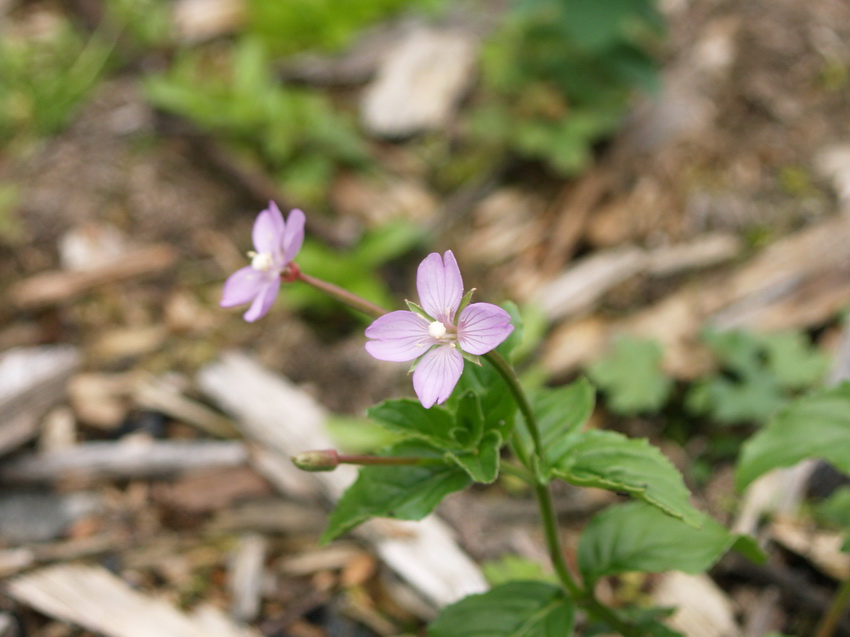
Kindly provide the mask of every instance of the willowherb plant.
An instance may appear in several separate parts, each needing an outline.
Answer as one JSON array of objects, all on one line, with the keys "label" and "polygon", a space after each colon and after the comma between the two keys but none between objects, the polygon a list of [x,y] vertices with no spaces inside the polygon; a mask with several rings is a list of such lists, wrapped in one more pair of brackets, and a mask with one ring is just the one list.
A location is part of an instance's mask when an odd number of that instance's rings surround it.
[{"label": "willowherb plant", "polygon": [[[385,401],[367,410],[369,417],[400,436],[401,440],[375,456],[346,456],[333,450],[306,451],[292,459],[299,468],[314,471],[332,470],[341,463],[362,464],[358,478],[338,502],[322,541],[328,541],[373,517],[419,520],[432,511],[447,494],[477,483],[491,483],[505,470],[527,482],[536,497],[548,552],[558,583],[529,580],[503,583],[482,594],[469,596],[444,609],[428,631],[432,637],[479,635],[483,637],[562,637],[573,633],[671,636],[679,634],[663,623],[667,610],[610,606],[597,599],[596,586],[601,578],[633,571],[659,572],[675,569],[695,574],[706,570],[733,546],[755,560],[761,557],[758,547],[747,537],[735,535],[692,506],[681,474],[656,446],[615,432],[584,428],[593,410],[594,390],[584,378],[564,387],[526,390],[511,363],[511,352],[521,338],[521,321],[515,306],[470,302],[473,290],[464,294],[462,277],[452,251],[430,254],[419,267],[417,281],[420,304],[407,302],[408,310],[387,311],[337,286],[302,273],[294,261],[303,238],[304,214],[294,209],[286,222],[273,202],[254,224],[252,263],[231,276],[225,285],[222,306],[251,303],[245,320],[254,321],[269,311],[282,281],[306,283],[375,318],[365,332],[367,351],[381,361],[414,361],[413,382],[418,401],[405,398]],[[632,502],[612,505],[592,518],[582,533],[577,553],[568,560],[562,547],[549,488],[558,480],[580,487],[602,488],[632,497]]]}]

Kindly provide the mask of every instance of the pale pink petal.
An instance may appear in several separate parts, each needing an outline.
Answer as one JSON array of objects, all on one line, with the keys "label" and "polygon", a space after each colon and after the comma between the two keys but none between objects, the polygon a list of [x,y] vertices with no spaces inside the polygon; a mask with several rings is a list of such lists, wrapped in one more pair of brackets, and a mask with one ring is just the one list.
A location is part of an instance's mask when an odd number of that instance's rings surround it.
[{"label": "pale pink petal", "polygon": [[282,241],[283,249],[283,263],[287,264],[293,260],[300,250],[302,246],[304,238],[305,214],[299,209],[293,209],[289,214],[287,219]]},{"label": "pale pink petal", "polygon": [[419,266],[417,276],[417,287],[421,306],[430,316],[445,323],[453,322],[454,314],[462,300],[463,292],[463,282],[458,265],[452,252],[447,250],[442,258],[438,253],[429,254]]},{"label": "pale pink petal", "polygon": [[476,303],[468,306],[461,312],[458,323],[458,342],[462,350],[472,355],[481,355],[490,351],[503,342],[514,329],[510,322],[511,318],[508,312],[497,306],[487,303]]},{"label": "pale pink petal", "polygon": [[265,315],[269,310],[277,297],[280,286],[280,279],[277,277],[265,280],[264,286],[261,289],[246,313],[242,316],[246,321],[253,322]]},{"label": "pale pink petal", "polygon": [[255,249],[258,253],[267,253],[275,255],[282,255],[282,242],[285,230],[285,225],[282,214],[277,206],[274,202],[270,202],[268,208],[260,212],[253,227],[252,237]]},{"label": "pale pink petal", "polygon": [[433,342],[437,342],[428,334],[428,322],[420,316],[410,311],[395,311],[384,315],[375,320],[364,332],[367,337],[374,340],[368,341],[365,345],[367,351],[378,360],[398,362],[409,361],[421,356]]},{"label": "pale pink petal", "polygon": [[225,282],[222,292],[222,297],[220,303],[220,307],[231,307],[250,302],[258,295],[263,287],[267,283],[268,277],[265,273],[256,270],[250,266],[246,266],[230,275]]},{"label": "pale pink petal", "polygon": [[441,345],[430,349],[419,362],[413,374],[413,383],[414,389],[420,401],[425,408],[429,408],[433,405],[445,402],[451,394],[463,371],[463,357],[456,348],[449,345]]}]

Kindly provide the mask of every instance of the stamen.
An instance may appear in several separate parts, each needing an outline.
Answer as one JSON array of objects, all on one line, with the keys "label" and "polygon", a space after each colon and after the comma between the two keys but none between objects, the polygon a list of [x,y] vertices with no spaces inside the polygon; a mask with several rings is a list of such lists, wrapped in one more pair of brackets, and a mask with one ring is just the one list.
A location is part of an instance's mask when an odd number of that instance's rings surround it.
[{"label": "stamen", "polygon": [[429,324],[428,329],[429,335],[434,338],[439,340],[445,336],[447,331],[446,327],[441,321],[435,321]]},{"label": "stamen", "polygon": [[252,257],[251,267],[256,270],[265,272],[270,270],[273,266],[273,256],[269,253],[254,253]]}]

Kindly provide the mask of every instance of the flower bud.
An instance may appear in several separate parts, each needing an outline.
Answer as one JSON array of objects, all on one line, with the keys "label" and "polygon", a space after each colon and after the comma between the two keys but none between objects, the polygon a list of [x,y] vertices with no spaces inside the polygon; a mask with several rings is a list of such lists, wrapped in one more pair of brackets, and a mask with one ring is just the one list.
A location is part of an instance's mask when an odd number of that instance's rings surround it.
[{"label": "flower bud", "polygon": [[337,451],[332,449],[325,450],[316,450],[303,452],[291,458],[292,462],[301,470],[314,472],[325,471],[333,471],[339,464],[339,457]]}]

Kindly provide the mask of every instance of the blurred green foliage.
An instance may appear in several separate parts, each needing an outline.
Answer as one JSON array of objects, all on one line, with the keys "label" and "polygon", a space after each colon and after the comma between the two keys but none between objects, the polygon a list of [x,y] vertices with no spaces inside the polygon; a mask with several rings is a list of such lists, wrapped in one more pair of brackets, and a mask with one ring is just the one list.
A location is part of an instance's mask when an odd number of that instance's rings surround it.
[{"label": "blurred green foliage", "polygon": [[257,155],[288,194],[303,205],[316,205],[321,201],[338,165],[365,166],[369,161],[367,150],[353,123],[335,109],[327,96],[317,91],[283,86],[273,76],[266,51],[260,41],[243,37],[227,50],[211,51],[182,51],[166,73],[148,77],[145,83],[147,95],[156,106],[189,118],[202,128],[241,150],[248,156]]},{"label": "blurred green foliage", "polygon": [[720,423],[729,424],[766,421],[798,393],[814,386],[823,378],[828,366],[828,357],[811,345],[807,338],[799,332],[788,332],[769,334],[759,334],[741,331],[724,332],[708,330],[703,335],[703,339],[717,358],[719,366],[718,372],[700,380],[691,387],[686,397],[686,406],[693,414],[706,415]]},{"label": "blurred green foliage", "polygon": [[376,21],[387,18],[403,9],[433,10],[442,6],[446,0],[287,0],[283,2],[263,0],[250,0],[248,4],[248,31],[259,38],[270,51],[279,55],[288,55],[308,50],[336,51],[348,44],[358,32]]},{"label": "blurred green foliage", "polygon": [[485,47],[483,58],[483,87],[471,117],[470,128],[473,140],[495,148],[511,150],[524,157],[542,160],[558,173],[566,175],[577,173],[588,164],[592,145],[619,126],[634,90],[654,90],[657,82],[657,65],[651,53],[663,32],[663,22],[653,0],[518,0],[507,20]]},{"label": "blurred green foliage", "polygon": [[[380,266],[407,252],[423,240],[422,230],[410,223],[402,221],[388,224],[367,233],[350,250],[340,251],[307,237],[298,258],[299,267],[313,276],[329,281],[384,308],[393,309],[395,301],[379,271]],[[308,307],[313,310],[331,312],[340,306],[338,302],[306,284],[288,288],[285,297],[290,307],[301,308]],[[371,317],[356,313],[358,317],[371,321]]]},{"label": "blurred green foliage", "polygon": [[[693,415],[704,416],[719,424],[764,423],[794,397],[818,384],[827,370],[829,359],[800,332],[762,334],[739,330],[723,331],[707,329],[700,336],[716,359],[716,370],[694,381],[686,390],[684,396],[686,410]],[[620,337],[607,354],[590,365],[588,372],[591,378],[604,393],[607,407],[613,412],[622,415],[659,412],[666,405],[672,389],[672,380],[665,375],[661,366],[662,350],[656,342],[630,337]]]},{"label": "blurred green foliage", "polygon": [[656,342],[621,335],[615,342],[612,349],[608,354],[591,365],[588,370],[589,376],[606,394],[608,407],[616,413],[625,415],[658,411],[666,402],[673,384],[671,379],[664,375],[661,365],[662,361],[662,349]]},{"label": "blurred green foliage", "polygon": [[0,37],[0,143],[23,143],[31,139],[56,133],[68,123],[83,99],[96,84],[104,72],[113,47],[99,32],[86,39],[66,20],[59,20],[49,32],[39,37],[10,37],[7,33]]}]

